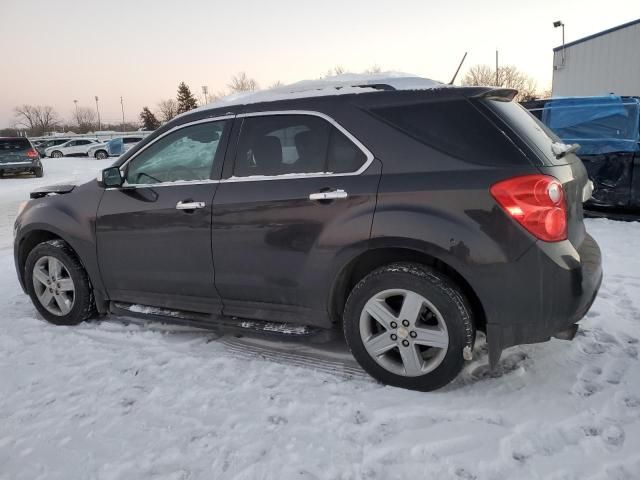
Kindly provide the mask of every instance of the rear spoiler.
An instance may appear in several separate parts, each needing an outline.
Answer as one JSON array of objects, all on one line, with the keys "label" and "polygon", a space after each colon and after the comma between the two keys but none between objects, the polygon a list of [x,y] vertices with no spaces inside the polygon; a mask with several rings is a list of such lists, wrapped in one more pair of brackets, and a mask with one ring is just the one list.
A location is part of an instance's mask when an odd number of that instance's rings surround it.
[{"label": "rear spoiler", "polygon": [[488,89],[480,93],[473,95],[472,99],[473,98],[480,98],[489,100],[506,101],[511,101],[515,98],[519,91],[515,89],[505,88],[488,88]]}]

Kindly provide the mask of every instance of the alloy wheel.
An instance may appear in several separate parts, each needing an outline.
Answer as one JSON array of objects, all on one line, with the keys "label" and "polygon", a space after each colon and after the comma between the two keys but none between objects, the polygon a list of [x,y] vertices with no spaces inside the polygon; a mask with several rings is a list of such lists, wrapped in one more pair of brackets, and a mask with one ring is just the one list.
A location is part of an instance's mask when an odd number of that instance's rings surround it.
[{"label": "alloy wheel", "polygon": [[392,289],[379,292],[368,300],[362,311],[359,324],[361,339],[366,350],[373,360],[386,370],[401,376],[414,377],[431,372],[441,364],[447,352],[449,341],[449,335],[442,315],[436,307],[424,297],[415,292],[404,289]]},{"label": "alloy wheel", "polygon": [[64,316],[68,314],[73,307],[75,299],[75,286],[67,267],[57,258],[50,256],[43,256],[36,261],[33,270],[33,284],[36,296],[43,307],[49,312],[57,316]]}]

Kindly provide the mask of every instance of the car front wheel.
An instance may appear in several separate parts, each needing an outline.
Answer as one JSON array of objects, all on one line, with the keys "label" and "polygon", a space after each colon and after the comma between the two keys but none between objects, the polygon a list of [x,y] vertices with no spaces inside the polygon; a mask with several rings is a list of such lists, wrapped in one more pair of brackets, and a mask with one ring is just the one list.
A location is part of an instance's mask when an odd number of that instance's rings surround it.
[{"label": "car front wheel", "polygon": [[54,158],[59,158],[63,157],[63,153],[59,151],[54,151],[51,153],[51,157]]},{"label": "car front wheel", "polygon": [[68,244],[61,240],[51,240],[37,245],[28,255],[25,266],[25,285],[34,305],[44,318],[51,323],[59,325],[74,325],[90,318],[95,315],[95,304],[91,286],[87,273]]},{"label": "car front wheel", "polygon": [[343,316],[345,336],[350,349],[358,362],[371,375],[384,384],[421,391],[429,391],[437,389],[451,382],[460,372],[464,363],[463,355],[465,347],[473,348],[475,333],[471,308],[461,290],[447,277],[440,272],[420,264],[408,263],[398,263],[382,267],[369,274],[355,286],[348,299]]},{"label": "car front wheel", "polygon": [[95,153],[95,158],[99,160],[103,160],[108,158],[108,155],[106,151],[100,150]]}]

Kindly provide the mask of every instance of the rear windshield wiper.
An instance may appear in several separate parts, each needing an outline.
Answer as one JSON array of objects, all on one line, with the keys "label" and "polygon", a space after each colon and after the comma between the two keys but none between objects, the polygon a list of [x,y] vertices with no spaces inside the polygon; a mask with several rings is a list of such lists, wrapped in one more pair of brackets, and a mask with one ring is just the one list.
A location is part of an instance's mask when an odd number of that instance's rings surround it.
[{"label": "rear windshield wiper", "polygon": [[551,146],[553,154],[555,155],[556,159],[560,159],[564,157],[569,154],[574,153],[580,148],[580,145],[576,143],[570,145],[559,142],[553,142]]}]

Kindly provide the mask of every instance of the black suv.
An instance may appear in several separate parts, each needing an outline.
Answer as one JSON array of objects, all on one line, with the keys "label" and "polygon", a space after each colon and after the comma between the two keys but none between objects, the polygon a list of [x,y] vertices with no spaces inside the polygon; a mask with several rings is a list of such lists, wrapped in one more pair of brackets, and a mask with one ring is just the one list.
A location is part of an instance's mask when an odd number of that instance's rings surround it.
[{"label": "black suv", "polygon": [[384,383],[419,390],[432,390],[450,382],[472,355],[477,329],[486,333],[491,364],[495,365],[505,347],[557,338],[573,338],[579,321],[592,304],[602,279],[600,248],[584,229],[582,203],[591,194],[584,166],[571,150],[513,100],[516,91],[481,87],[398,90],[387,84],[378,84],[350,94],[359,87],[296,94],[296,98],[220,105],[198,109],[174,119],[125,154],[95,182],[37,190],[15,222],[15,262],[20,282],[40,313],[53,324],[76,324],[99,314],[132,309],[204,326],[254,319],[329,328],[340,321],[351,352],[367,372]]},{"label": "black suv", "polygon": [[34,174],[37,177],[42,177],[44,172],[39,153],[35,149],[30,140],[24,137],[0,137],[0,177],[6,173],[21,173],[25,172]]}]

